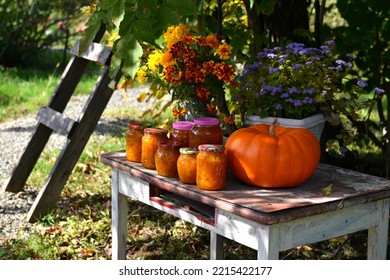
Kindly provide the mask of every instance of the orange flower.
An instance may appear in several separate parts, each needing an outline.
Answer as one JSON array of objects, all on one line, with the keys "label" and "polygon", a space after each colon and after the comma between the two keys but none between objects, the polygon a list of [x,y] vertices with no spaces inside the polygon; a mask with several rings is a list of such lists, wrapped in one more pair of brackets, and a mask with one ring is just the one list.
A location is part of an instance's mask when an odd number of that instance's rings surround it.
[{"label": "orange flower", "polygon": [[178,117],[186,115],[188,111],[187,110],[186,108],[181,108],[179,111],[179,109],[175,107],[175,108],[172,109],[173,115],[175,118],[179,118]]},{"label": "orange flower", "polygon": [[223,119],[223,121],[227,124],[235,124],[235,118],[234,116],[226,117],[226,115]]},{"label": "orange flower", "polygon": [[219,45],[217,50],[218,56],[219,54],[220,59],[224,60],[228,60],[230,58],[232,46],[225,43],[220,45]]},{"label": "orange flower", "polygon": [[216,105],[211,104],[207,104],[207,111],[208,111],[210,115],[216,115],[218,111],[217,110],[215,106]]},{"label": "orange flower", "polygon": [[228,83],[234,80],[235,75],[234,72],[232,65],[227,64],[224,62],[220,62],[222,63],[217,63],[214,65],[214,69],[213,73],[217,78],[225,83]]},{"label": "orange flower", "polygon": [[198,86],[195,90],[195,93],[198,98],[203,101],[208,101],[210,99],[211,95],[207,90],[206,86],[202,85]]}]

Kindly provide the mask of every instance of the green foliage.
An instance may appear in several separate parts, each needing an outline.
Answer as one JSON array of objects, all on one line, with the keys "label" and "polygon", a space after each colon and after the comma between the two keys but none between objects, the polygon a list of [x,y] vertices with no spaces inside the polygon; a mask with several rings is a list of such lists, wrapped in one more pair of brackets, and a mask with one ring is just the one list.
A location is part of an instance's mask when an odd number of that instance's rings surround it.
[{"label": "green foliage", "polygon": [[58,45],[60,41],[64,45],[66,38],[70,36],[70,21],[80,7],[85,1],[77,2],[69,0],[20,0],[16,1],[0,0],[0,65],[11,67],[21,65],[28,65],[35,61],[36,64],[35,56],[42,50]]},{"label": "green foliage", "polygon": [[118,0],[106,0],[99,2],[97,6],[91,7],[92,14],[86,24],[88,27],[83,36],[81,46],[85,47],[91,43],[96,35],[102,24],[104,24],[108,33],[113,40],[113,55],[111,71],[114,75],[122,65],[124,75],[128,77],[133,77],[137,69],[139,57],[143,54],[143,45],[152,45],[156,46],[156,41],[161,35],[166,27],[178,23],[183,20],[187,19],[191,16],[195,15],[197,8],[192,0],[166,0],[162,1],[152,0],[128,1]]}]

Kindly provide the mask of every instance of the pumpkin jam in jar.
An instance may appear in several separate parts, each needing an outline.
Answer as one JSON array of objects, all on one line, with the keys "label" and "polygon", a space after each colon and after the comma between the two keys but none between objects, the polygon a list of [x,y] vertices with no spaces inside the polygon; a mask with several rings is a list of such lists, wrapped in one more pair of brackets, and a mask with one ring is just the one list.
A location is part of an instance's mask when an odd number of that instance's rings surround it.
[{"label": "pumpkin jam in jar", "polygon": [[126,159],[133,162],[141,162],[142,140],[142,138],[144,134],[143,130],[142,123],[134,122],[136,123],[130,123],[126,135]]},{"label": "pumpkin jam in jar", "polygon": [[203,117],[199,118],[194,118],[194,126],[191,128],[189,136],[189,147],[197,147],[202,144],[217,144],[221,145],[223,142],[223,130],[219,125],[219,121],[217,118],[207,117]]},{"label": "pumpkin jam in jar", "polygon": [[145,128],[144,131],[144,135],[142,138],[141,164],[146,168],[152,169],[156,169],[155,162],[155,154],[158,148],[158,145],[160,141],[164,141],[168,140],[167,135],[168,131],[166,129],[154,128]]},{"label": "pumpkin jam in jar", "polygon": [[205,144],[199,146],[199,152],[197,156],[197,168],[196,183],[199,188],[205,190],[219,190],[223,189],[226,181],[226,169],[227,161],[224,148],[222,145],[217,145]]},{"label": "pumpkin jam in jar", "polygon": [[181,146],[181,142],[175,141],[162,141],[158,143],[158,148],[155,154],[155,161],[156,169],[157,173],[161,176],[168,177],[178,177],[177,163],[178,157],[179,159],[180,154],[179,150]]},{"label": "pumpkin jam in jar", "polygon": [[170,134],[170,139],[174,141],[178,141],[181,142],[183,147],[188,147],[189,143],[189,132],[190,130],[193,126],[193,122],[183,121],[177,121],[172,124],[173,129],[171,133]]},{"label": "pumpkin jam in jar", "polygon": [[180,148],[180,155],[177,161],[177,167],[179,179],[182,182],[188,184],[196,184],[196,175],[197,157],[198,151],[196,148],[182,147],[184,148]]}]

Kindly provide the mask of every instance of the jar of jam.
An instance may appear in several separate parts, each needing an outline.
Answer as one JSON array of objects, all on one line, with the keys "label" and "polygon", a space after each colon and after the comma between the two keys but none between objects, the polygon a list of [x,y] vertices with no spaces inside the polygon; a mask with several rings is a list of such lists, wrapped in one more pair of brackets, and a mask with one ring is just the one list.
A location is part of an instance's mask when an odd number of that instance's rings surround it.
[{"label": "jar of jam", "polygon": [[226,157],[223,145],[215,145],[205,144],[199,146],[199,152],[197,156],[197,168],[196,183],[199,188],[205,190],[219,190],[223,189],[226,181]]},{"label": "jar of jam", "polygon": [[155,162],[155,154],[158,148],[158,145],[160,141],[164,141],[168,140],[167,135],[168,131],[166,129],[154,128],[145,128],[144,131],[144,135],[142,139],[141,164],[146,168],[152,169],[156,169]]},{"label": "jar of jam", "polygon": [[197,159],[198,149],[194,148],[184,147],[180,149],[180,155],[177,161],[177,167],[179,179],[182,182],[188,184],[196,184],[196,175]]},{"label": "jar of jam", "polygon": [[219,121],[217,118],[207,117],[203,117],[194,119],[194,124],[190,131],[189,138],[189,147],[197,147],[202,144],[215,144],[222,145],[223,141],[223,130],[219,125]]},{"label": "jar of jam", "polygon": [[179,150],[181,146],[181,142],[175,141],[162,141],[158,143],[158,148],[155,154],[155,164],[157,173],[162,176],[167,177],[178,177],[177,163],[178,157],[179,159],[180,154]]},{"label": "jar of jam", "polygon": [[193,126],[193,122],[185,121],[177,121],[172,124],[173,129],[171,133],[170,134],[170,139],[174,141],[178,141],[181,142],[183,147],[188,147],[189,143],[189,132],[190,130]]},{"label": "jar of jam", "polygon": [[133,162],[141,162],[142,139],[142,138],[144,134],[143,129],[143,124],[138,122],[133,122],[135,123],[130,123],[128,127],[128,131],[126,133],[126,159]]}]

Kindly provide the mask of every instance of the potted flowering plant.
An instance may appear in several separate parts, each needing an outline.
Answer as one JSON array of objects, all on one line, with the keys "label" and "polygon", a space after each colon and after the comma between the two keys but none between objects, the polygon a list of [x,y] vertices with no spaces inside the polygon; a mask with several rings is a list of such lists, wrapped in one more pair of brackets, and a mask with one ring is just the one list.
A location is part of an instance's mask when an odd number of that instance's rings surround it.
[{"label": "potted flowering plant", "polygon": [[343,116],[348,118],[359,119],[359,112],[370,105],[365,90],[367,83],[360,78],[353,79],[353,56],[348,54],[345,60],[334,56],[334,41],[328,41],[319,48],[307,47],[303,44],[295,43],[288,44],[285,48],[277,47],[270,49],[265,49],[258,54],[254,62],[246,65],[242,74],[239,78],[239,91],[236,97],[240,110],[245,116],[246,124],[251,124],[261,118],[270,117],[270,123],[275,118],[304,119],[309,117],[316,122],[322,122],[322,128],[326,119],[332,124],[338,124]]},{"label": "potted flowering plant", "polygon": [[141,67],[137,73],[138,78],[141,83],[145,83],[150,78],[159,83],[159,85],[172,95],[172,100],[176,106],[172,109],[175,117],[185,116],[208,115],[215,116],[219,113],[220,117],[228,124],[234,123],[234,119],[230,117],[230,113],[227,109],[224,87],[228,85],[235,85],[235,71],[232,64],[229,62],[232,47],[229,44],[221,42],[216,36],[199,36],[191,35],[184,25],[173,26],[168,28],[164,35],[166,46],[164,50],[158,49],[154,50],[148,57],[147,62]]}]

